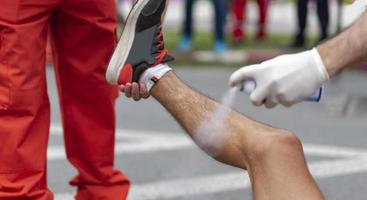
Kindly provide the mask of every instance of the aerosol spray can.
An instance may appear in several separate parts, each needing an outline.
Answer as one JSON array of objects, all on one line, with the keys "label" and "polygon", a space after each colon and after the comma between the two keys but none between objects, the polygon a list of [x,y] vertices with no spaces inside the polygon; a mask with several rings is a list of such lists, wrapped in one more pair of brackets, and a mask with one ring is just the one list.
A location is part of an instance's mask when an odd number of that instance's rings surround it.
[{"label": "aerosol spray can", "polygon": [[[248,95],[249,95],[254,91],[256,87],[256,83],[253,81],[244,81],[246,82],[242,82],[240,90]],[[324,88],[323,86],[318,89],[316,93],[304,101],[312,102],[316,102],[316,103],[320,101],[324,90]]]}]

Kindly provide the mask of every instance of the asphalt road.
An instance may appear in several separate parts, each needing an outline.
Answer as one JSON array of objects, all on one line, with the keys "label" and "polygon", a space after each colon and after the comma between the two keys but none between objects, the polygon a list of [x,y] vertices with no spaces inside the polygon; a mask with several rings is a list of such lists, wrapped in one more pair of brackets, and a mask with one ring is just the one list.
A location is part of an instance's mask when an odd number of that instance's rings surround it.
[{"label": "asphalt road", "polygon": [[[133,185],[129,196],[130,200],[166,199],[175,200],[238,200],[251,199],[251,192],[248,178],[245,172],[218,163],[207,156],[196,148],[169,114],[153,99],[146,100],[136,103],[120,96],[117,103],[118,121],[118,126],[116,146],[116,164],[118,169],[122,170],[131,178]],[[242,94],[237,95],[235,109],[254,119],[265,122],[274,126],[289,129],[296,133],[302,140],[310,169],[328,200],[363,200],[367,198],[367,89],[367,74],[360,72],[346,72],[325,86],[326,92],[321,103],[303,103],[289,109],[281,108],[270,110],[253,107],[246,96]],[[49,149],[48,177],[50,188],[55,192],[56,200],[66,200],[73,199],[74,189],[68,185],[69,179],[75,175],[75,171],[66,160],[63,149],[62,132],[60,125],[60,115],[52,67],[46,70],[49,77],[49,92],[52,108],[52,116],[51,135]],[[224,69],[198,68],[177,68],[177,73],[186,83],[213,98],[218,99],[227,91],[227,79],[232,70]]]}]

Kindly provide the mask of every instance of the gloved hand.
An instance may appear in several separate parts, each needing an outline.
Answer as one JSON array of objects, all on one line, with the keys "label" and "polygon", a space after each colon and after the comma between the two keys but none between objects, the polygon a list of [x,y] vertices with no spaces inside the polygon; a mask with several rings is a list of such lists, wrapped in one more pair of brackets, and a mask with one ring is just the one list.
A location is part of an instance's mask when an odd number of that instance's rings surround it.
[{"label": "gloved hand", "polygon": [[238,70],[231,75],[229,82],[231,86],[236,86],[246,81],[254,81],[256,85],[255,90],[250,95],[250,99],[253,104],[260,107],[263,103],[268,108],[272,108],[279,104],[281,104],[287,107],[306,99],[314,94],[322,85],[325,81],[329,80],[329,75],[316,48],[297,54],[283,55],[256,65],[244,67]]}]

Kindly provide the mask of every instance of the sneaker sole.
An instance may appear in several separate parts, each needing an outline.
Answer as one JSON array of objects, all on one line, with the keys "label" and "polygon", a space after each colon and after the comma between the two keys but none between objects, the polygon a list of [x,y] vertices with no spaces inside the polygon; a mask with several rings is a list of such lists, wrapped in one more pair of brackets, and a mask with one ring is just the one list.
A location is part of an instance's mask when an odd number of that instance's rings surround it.
[{"label": "sneaker sole", "polygon": [[122,34],[119,40],[116,48],[109,62],[108,67],[106,73],[106,78],[107,82],[113,85],[117,85],[120,73],[127,59],[135,37],[136,24],[142,10],[146,5],[150,1],[146,0],[138,0],[134,5],[127,18],[125,26]]}]

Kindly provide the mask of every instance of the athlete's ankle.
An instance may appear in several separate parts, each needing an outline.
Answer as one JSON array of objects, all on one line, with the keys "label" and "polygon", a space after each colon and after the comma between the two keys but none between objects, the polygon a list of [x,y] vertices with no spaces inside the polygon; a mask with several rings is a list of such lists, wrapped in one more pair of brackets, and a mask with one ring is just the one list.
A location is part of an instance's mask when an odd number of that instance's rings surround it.
[{"label": "athlete's ankle", "polygon": [[145,84],[148,90],[148,92],[150,92],[153,86],[164,76],[169,72],[173,70],[166,64],[164,63],[162,64],[160,64],[154,67],[148,68],[141,76],[139,82]]}]

